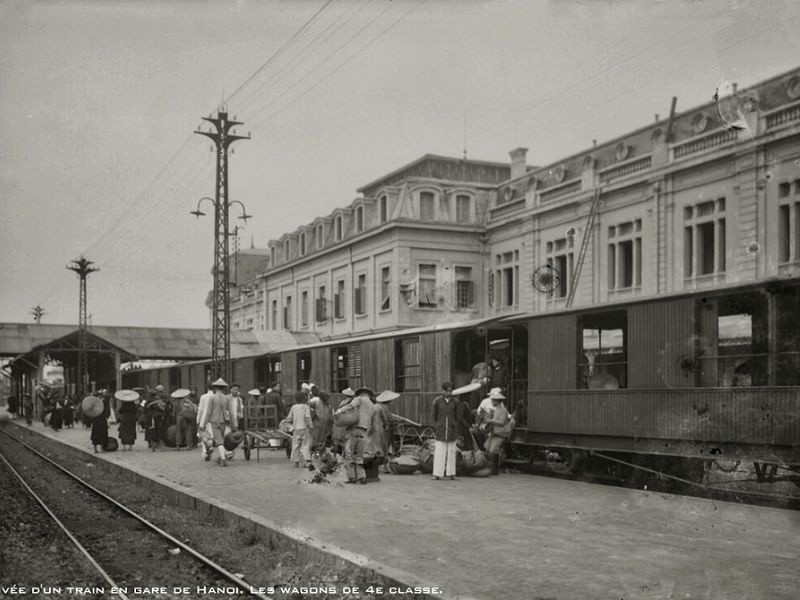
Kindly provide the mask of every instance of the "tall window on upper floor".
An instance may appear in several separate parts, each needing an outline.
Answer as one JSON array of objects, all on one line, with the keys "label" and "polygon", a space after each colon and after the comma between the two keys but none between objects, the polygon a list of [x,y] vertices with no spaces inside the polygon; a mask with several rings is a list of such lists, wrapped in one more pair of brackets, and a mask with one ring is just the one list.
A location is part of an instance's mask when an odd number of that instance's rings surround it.
[{"label": "tall window on upper floor", "polygon": [[514,250],[495,255],[495,276],[493,280],[493,286],[495,290],[496,297],[495,305],[499,307],[507,307],[516,306],[518,302],[519,262],[519,250]]},{"label": "tall window on upper floor", "polygon": [[367,315],[367,296],[366,273],[361,273],[357,275],[357,283],[354,292],[354,307],[356,315]]},{"label": "tall window on upper floor", "polygon": [[438,304],[437,291],[437,266],[434,264],[420,264],[418,267],[418,307],[423,308],[436,308]]},{"label": "tall window on upper floor", "polygon": [[457,309],[466,309],[473,308],[475,303],[474,284],[472,273],[472,267],[459,267],[455,267],[456,289],[456,302],[455,304]]},{"label": "tall window on upper floor", "polygon": [[778,254],[779,262],[784,263],[800,261],[800,178],[795,180],[780,183],[778,187],[779,204],[778,211]]},{"label": "tall window on upper floor", "polygon": [[726,223],[725,216],[726,202],[724,197],[719,199],[706,201],[684,208],[684,276],[688,278],[725,272],[726,268]]},{"label": "tall window on upper floor", "polygon": [[318,294],[315,306],[315,314],[316,322],[321,323],[327,320],[327,310],[326,285],[320,285],[318,289]]},{"label": "tall window on upper floor", "polygon": [[288,295],[285,299],[285,304],[283,310],[283,328],[287,330],[292,329],[293,324],[292,297]]},{"label": "tall window on upper floor", "polygon": [[277,300],[272,300],[271,307],[271,327],[274,331],[278,329],[278,304]]},{"label": "tall window on upper floor", "polygon": [[304,290],[301,294],[301,327],[308,327],[309,311],[308,292]]},{"label": "tall window on upper floor", "polygon": [[363,206],[358,206],[355,211],[356,219],[356,232],[359,233],[364,230],[364,210]]},{"label": "tall window on upper floor", "polygon": [[419,196],[420,214],[420,219],[425,220],[434,220],[435,214],[435,203],[434,205],[435,197],[432,192],[421,192]]},{"label": "tall window on upper floor", "polygon": [[442,193],[439,198],[439,218],[446,221],[450,221],[450,201],[446,193]]},{"label": "tall window on upper floor", "polygon": [[316,249],[322,249],[324,242],[324,228],[322,224],[318,224],[315,230],[315,241]]},{"label": "tall window on upper floor", "polygon": [[336,291],[334,295],[334,317],[337,319],[344,319],[345,303],[345,281],[341,279],[336,282]]},{"label": "tall window on upper floor", "polygon": [[290,241],[288,240],[287,239],[284,243],[283,256],[284,254],[284,262],[288,262],[290,259]]},{"label": "tall window on upper floor", "polygon": [[389,266],[381,267],[381,300],[380,311],[386,311],[391,310],[391,269]]},{"label": "tall window on upper floor", "polygon": [[547,264],[557,272],[558,276],[558,284],[551,294],[556,298],[564,298],[568,296],[571,282],[574,265],[574,237],[555,239],[546,244],[547,260]]},{"label": "tall window on upper floor", "polygon": [[304,256],[306,253],[306,236],[305,232],[304,232],[300,234],[299,240],[300,252],[300,256]]},{"label": "tall window on upper floor", "polygon": [[464,195],[458,195],[456,198],[456,221],[459,223],[468,223],[471,219],[471,197]]},{"label": "tall window on upper floor", "polygon": [[608,286],[610,290],[631,288],[641,286],[641,265],[642,255],[641,248],[642,242],[641,233],[642,223],[640,219],[608,227]]},{"label": "tall window on upper floor", "polygon": [[335,238],[337,242],[342,240],[343,234],[343,224],[341,215],[335,218]]},{"label": "tall window on upper floor", "polygon": [[387,196],[384,195],[380,197],[379,204],[380,219],[380,223],[385,223],[388,219],[388,201]]},{"label": "tall window on upper floor", "polygon": [[276,264],[276,250],[274,245],[270,247],[270,266],[274,268]]}]

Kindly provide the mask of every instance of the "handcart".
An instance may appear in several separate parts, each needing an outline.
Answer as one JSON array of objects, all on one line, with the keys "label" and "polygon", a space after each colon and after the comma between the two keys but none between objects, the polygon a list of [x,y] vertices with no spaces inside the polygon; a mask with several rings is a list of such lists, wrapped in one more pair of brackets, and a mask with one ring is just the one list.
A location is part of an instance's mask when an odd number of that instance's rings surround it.
[{"label": "handcart", "polygon": [[279,429],[279,419],[277,407],[273,405],[246,403],[244,409],[243,427],[245,436],[242,445],[243,453],[246,460],[250,460],[252,451],[256,451],[257,462],[260,462],[260,449],[274,450],[284,448],[288,457],[291,451],[291,435]]}]

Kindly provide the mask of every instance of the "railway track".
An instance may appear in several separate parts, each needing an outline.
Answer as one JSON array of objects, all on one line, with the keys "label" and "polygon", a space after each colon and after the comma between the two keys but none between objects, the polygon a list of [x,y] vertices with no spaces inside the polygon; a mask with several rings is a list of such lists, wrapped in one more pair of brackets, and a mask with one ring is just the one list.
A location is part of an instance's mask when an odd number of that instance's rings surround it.
[{"label": "railway track", "polygon": [[177,598],[220,598],[220,590],[225,590],[223,597],[272,599],[237,575],[177,538],[16,437],[0,428],[0,462],[13,476],[54,524],[83,556],[102,582],[102,593],[96,585],[90,593],[69,592],[62,588],[49,597],[96,597],[132,600],[138,597]]}]

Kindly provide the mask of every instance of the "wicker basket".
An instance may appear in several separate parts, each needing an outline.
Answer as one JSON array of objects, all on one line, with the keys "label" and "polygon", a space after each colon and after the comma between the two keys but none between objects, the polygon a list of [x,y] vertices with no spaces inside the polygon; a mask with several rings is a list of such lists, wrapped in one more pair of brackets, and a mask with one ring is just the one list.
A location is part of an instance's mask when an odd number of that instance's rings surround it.
[{"label": "wicker basket", "polygon": [[393,473],[401,475],[412,475],[419,469],[419,465],[413,465],[397,463],[390,463],[390,469]]}]

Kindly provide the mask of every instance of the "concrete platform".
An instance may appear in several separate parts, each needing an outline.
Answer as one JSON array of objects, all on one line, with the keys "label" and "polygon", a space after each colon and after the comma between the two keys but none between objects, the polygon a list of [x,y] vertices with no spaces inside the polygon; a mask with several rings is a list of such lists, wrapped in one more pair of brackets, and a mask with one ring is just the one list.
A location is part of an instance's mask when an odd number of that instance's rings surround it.
[{"label": "concrete platform", "polygon": [[[310,484],[308,473],[292,467],[282,451],[263,451],[261,463],[244,461],[240,451],[227,470],[201,460],[199,451],[148,451],[140,437],[134,451],[103,454],[102,459],[171,484],[191,494],[218,499],[248,514],[267,519],[297,536],[360,555],[439,586],[447,596],[493,599],[650,599],[681,598],[771,600],[797,598],[800,587],[800,512],[602,486],[528,475],[503,475],[486,479],[464,478],[457,481],[432,481],[426,476],[381,475],[381,482],[364,486]],[[91,452],[88,430],[80,428],[55,432],[35,423],[33,430],[75,448]]]}]

